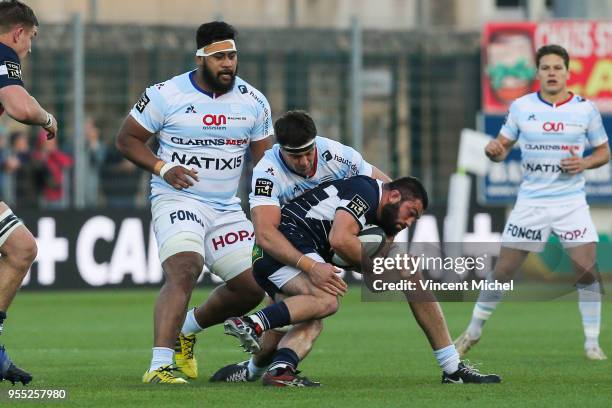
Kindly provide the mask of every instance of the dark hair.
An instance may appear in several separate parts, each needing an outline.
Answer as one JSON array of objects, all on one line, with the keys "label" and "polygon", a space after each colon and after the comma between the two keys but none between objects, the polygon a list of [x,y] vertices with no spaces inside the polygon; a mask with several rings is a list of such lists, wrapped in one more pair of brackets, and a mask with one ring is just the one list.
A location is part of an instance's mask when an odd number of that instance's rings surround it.
[{"label": "dark hair", "polygon": [[293,110],[285,113],[275,122],[274,127],[275,135],[278,142],[281,146],[295,147],[304,145],[315,138],[317,134],[317,129],[315,123],[308,113],[302,110]]},{"label": "dark hair", "polygon": [[552,54],[557,55],[563,59],[566,69],[569,69],[569,62],[570,58],[568,53],[566,49],[561,46],[554,44],[549,44],[551,45],[546,45],[539,48],[536,53],[536,67],[540,68],[539,67],[541,58],[542,58],[546,55]]},{"label": "dark hair", "polygon": [[196,33],[196,39],[197,49],[199,49],[206,45],[210,44],[217,41],[230,39],[235,40],[237,33],[234,27],[224,22],[215,21],[200,25]]},{"label": "dark hair", "polygon": [[15,0],[0,1],[0,33],[4,33],[9,31],[13,27],[20,24],[29,27],[39,26],[38,21],[32,9],[22,2]]},{"label": "dark hair", "polygon": [[420,200],[423,205],[423,210],[426,210],[429,204],[427,192],[422,183],[416,177],[406,176],[408,177],[403,177],[384,184],[384,188],[388,190],[398,190],[401,195],[401,201],[414,200]]}]

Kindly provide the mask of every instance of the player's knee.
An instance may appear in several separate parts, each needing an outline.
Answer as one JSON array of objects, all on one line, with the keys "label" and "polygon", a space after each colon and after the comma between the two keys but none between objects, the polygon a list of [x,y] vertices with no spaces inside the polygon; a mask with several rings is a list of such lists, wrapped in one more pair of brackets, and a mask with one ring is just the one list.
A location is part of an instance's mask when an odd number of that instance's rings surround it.
[{"label": "player's knee", "polygon": [[336,296],[330,295],[325,295],[321,300],[320,304],[321,310],[321,317],[326,317],[332,315],[336,313],[339,307],[339,302]]},{"label": "player's knee", "polygon": [[203,267],[203,262],[200,256],[178,254],[165,261],[163,266],[166,277],[166,281],[171,284],[188,285],[193,285],[202,271]]},{"label": "player's knee", "polygon": [[37,254],[37,246],[36,242],[33,238],[31,239],[23,239],[19,244],[15,251],[12,251],[7,254],[7,257],[12,266],[14,267],[25,275],[29,269],[36,258]]}]

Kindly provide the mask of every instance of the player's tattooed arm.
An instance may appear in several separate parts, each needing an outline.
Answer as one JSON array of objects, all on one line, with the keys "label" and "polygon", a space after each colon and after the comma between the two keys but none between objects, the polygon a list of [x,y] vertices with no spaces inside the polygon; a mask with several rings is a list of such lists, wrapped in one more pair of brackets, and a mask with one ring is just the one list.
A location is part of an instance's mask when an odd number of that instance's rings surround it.
[{"label": "player's tattooed arm", "polygon": [[515,143],[515,141],[509,139],[500,134],[496,138],[490,141],[485,148],[485,153],[489,159],[495,162],[500,162],[506,159],[507,156]]}]

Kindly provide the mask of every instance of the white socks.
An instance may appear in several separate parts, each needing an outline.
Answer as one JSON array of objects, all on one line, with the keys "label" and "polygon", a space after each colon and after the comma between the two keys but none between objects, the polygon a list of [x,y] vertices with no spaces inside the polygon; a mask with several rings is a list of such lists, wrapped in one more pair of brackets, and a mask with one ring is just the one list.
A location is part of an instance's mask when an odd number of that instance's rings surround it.
[{"label": "white socks", "polygon": [[203,330],[199,325],[194,315],[194,308],[187,311],[185,318],[184,323],[180,332],[184,335],[197,334]]},{"label": "white socks", "polygon": [[161,347],[152,347],[153,354],[149,371],[153,371],[164,365],[172,365],[174,361],[174,350],[169,348]]},{"label": "white socks", "polygon": [[585,336],[585,349],[597,347],[600,345],[598,340],[600,332],[601,312],[601,289],[598,281],[591,284],[578,287],[579,308],[582,318],[583,327]]}]

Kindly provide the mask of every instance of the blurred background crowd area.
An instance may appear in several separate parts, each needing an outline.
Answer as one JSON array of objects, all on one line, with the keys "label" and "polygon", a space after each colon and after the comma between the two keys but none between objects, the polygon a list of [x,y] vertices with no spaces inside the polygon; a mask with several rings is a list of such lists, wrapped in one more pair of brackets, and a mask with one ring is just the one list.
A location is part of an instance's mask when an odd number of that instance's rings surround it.
[{"label": "blurred background crowd area", "polygon": [[[481,29],[486,21],[544,20],[551,18],[609,18],[612,14],[609,1],[523,0],[217,0],[203,1],[181,0],[175,2],[135,0],[130,2],[115,0],[28,0],[42,22],[30,56],[22,65],[26,88],[57,118],[60,127],[58,140],[48,141],[40,128],[24,127],[4,116],[0,120],[0,186],[3,200],[20,208],[71,208],[75,202],[75,191],[79,189],[86,208],[140,208],[148,206],[148,175],[127,161],[114,148],[114,138],[121,123],[145,87],[194,68],[195,30],[200,23],[218,19],[227,21],[238,29],[239,75],[267,95],[275,119],[288,109],[305,109],[312,114],[320,134],[357,147],[366,159],[393,176],[412,174],[424,180],[434,202],[446,203],[449,176],[455,171],[460,130],[465,127],[476,128],[481,104]],[[360,122],[363,138],[354,142],[355,120]],[[359,90],[359,105],[350,102],[357,86]],[[245,176],[240,194],[244,197],[249,187]],[[74,167],[77,154],[84,158],[80,167]]]}]

